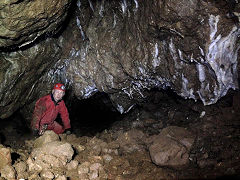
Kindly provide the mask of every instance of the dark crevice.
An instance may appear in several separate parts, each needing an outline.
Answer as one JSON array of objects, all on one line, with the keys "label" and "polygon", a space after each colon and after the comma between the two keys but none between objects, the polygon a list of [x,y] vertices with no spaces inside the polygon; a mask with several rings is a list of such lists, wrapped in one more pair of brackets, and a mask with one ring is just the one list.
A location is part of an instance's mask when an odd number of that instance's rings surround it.
[{"label": "dark crevice", "polygon": [[71,122],[73,132],[74,132],[80,135],[88,135],[92,136],[103,131],[104,130],[110,128],[113,122],[114,122],[121,119],[124,115],[122,115],[113,107],[109,98],[107,94],[103,93],[97,93],[91,97],[87,99],[79,100],[76,98],[74,98],[69,106],[69,111]]}]

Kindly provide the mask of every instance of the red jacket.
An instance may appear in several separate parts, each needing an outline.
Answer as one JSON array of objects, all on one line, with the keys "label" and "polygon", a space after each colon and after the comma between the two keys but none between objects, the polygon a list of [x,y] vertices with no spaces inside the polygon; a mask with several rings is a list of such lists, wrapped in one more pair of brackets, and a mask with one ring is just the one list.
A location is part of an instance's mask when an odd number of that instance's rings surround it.
[{"label": "red jacket", "polygon": [[35,105],[35,107],[33,115],[32,127],[35,128],[39,129],[39,125],[47,124],[51,126],[54,122],[57,117],[58,113],[62,116],[61,117],[64,127],[62,128],[66,129],[71,128],[68,111],[63,100],[59,101],[61,102],[56,103],[53,98],[52,95],[46,95],[38,100]]}]

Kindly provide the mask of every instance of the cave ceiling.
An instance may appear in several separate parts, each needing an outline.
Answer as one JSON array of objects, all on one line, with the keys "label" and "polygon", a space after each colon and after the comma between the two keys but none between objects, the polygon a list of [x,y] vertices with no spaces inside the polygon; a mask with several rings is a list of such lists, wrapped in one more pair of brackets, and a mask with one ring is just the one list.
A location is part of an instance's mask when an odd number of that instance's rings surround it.
[{"label": "cave ceiling", "polygon": [[238,59],[239,41],[238,14],[240,7],[235,1],[193,0],[180,0],[176,1],[168,0],[117,0],[109,1],[79,0],[75,1],[65,0],[10,0],[0,2],[0,118],[7,118],[17,110],[21,108],[24,115],[30,112],[35,101],[40,97],[50,92],[53,84],[60,81],[65,84],[73,96],[81,100],[89,97],[98,92],[103,92],[108,94],[113,104],[119,112],[126,113],[136,104],[143,99],[148,97],[147,91],[153,89],[170,89],[180,96],[186,99],[201,100],[204,105],[214,104],[231,89],[238,89]]}]

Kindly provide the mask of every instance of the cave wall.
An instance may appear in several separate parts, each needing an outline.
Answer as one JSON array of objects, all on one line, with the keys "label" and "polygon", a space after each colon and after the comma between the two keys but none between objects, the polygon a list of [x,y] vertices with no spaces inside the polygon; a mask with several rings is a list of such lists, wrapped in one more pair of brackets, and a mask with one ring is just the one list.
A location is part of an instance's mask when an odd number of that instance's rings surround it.
[{"label": "cave wall", "polygon": [[[216,1],[188,0],[173,1],[169,0],[145,0],[139,1],[135,0],[95,1],[73,1],[73,8],[67,14],[72,16],[66,28],[61,34],[57,29],[66,16],[67,11],[61,11],[60,20],[51,20],[47,27],[51,27],[55,23],[55,31],[50,28],[48,32],[59,33],[55,36],[49,36],[41,41],[34,41],[38,36],[35,31],[29,32],[29,39],[22,40],[17,36],[7,43],[6,48],[14,44],[25,48],[15,49],[1,54],[0,105],[1,118],[9,117],[17,108],[22,108],[23,114],[29,115],[34,103],[40,96],[50,92],[53,83],[60,81],[66,84],[72,96],[82,99],[88,98],[97,92],[104,92],[109,95],[115,107],[122,113],[129,111],[135,104],[148,96],[145,92],[153,88],[166,89],[171,89],[179,95],[187,99],[201,100],[204,105],[209,105],[217,102],[221,97],[225,96],[229,89],[238,89],[238,54],[239,46],[238,37],[240,32],[237,24],[227,14],[229,9],[224,7],[229,3],[225,1],[218,5]],[[60,9],[67,9],[69,3],[58,0],[63,3]],[[46,29],[44,25],[42,29],[37,28],[42,34],[46,34]],[[26,41],[30,43],[29,47],[25,47]],[[239,10],[238,4],[234,10]],[[19,4],[23,2],[32,2],[22,0]]]},{"label": "cave wall", "polygon": [[[223,11],[217,7],[213,2],[208,2],[195,0],[190,2],[182,0],[177,2],[169,1],[99,1],[94,4],[85,6],[78,1],[75,20],[70,30],[74,29],[73,36],[80,41],[83,41],[80,46],[75,40],[67,51],[69,55],[68,64],[66,67],[66,76],[72,87],[75,95],[79,98],[87,98],[97,91],[106,92],[109,94],[113,102],[120,112],[126,112],[134,105],[135,101],[142,98],[146,98],[144,91],[153,88],[170,88],[183,98],[201,99],[205,105],[216,103],[218,99],[225,95],[230,88],[234,89],[238,88],[237,75],[237,54],[240,46],[237,42],[239,31],[237,27],[232,20],[226,17],[227,11]],[[87,19],[85,14],[91,14]]]}]

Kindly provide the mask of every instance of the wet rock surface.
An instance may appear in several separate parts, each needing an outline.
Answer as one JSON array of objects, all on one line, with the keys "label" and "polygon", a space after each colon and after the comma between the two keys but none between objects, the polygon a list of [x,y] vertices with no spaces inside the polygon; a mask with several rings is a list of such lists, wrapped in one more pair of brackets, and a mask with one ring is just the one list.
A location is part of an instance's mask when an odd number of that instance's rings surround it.
[{"label": "wet rock surface", "polygon": [[39,0],[32,1],[20,0],[11,0],[7,1],[1,1],[0,4],[1,15],[0,16],[0,49],[2,50],[10,48],[22,47],[32,43],[39,37],[44,34],[49,33],[53,33],[59,28],[61,24],[67,16],[67,11],[70,5],[70,1],[66,0],[58,0],[51,2],[44,0],[45,1]]},{"label": "wet rock surface", "polygon": [[[16,43],[23,47],[19,49],[12,49],[6,52],[0,52],[1,65],[0,72],[0,117],[4,119],[10,116],[20,108],[23,115],[29,122],[34,103],[39,97],[49,93],[54,83],[61,81],[66,84],[70,93],[68,98],[75,97],[79,99],[85,99],[91,97],[97,92],[105,92],[110,96],[115,108],[122,113],[126,113],[149,97],[148,91],[154,88],[161,89],[173,89],[178,95],[188,99],[200,100],[206,105],[214,104],[230,90],[238,88],[238,56],[239,44],[238,37],[240,33],[237,22],[227,15],[231,11],[239,11],[240,7],[236,2],[232,8],[227,8],[230,1],[195,0],[190,2],[185,0],[174,2],[169,0],[149,1],[122,1],[118,0],[110,1],[96,1],[84,0],[72,1],[73,7],[69,9],[70,1],[62,0],[55,1],[51,4],[47,1],[19,1],[14,0],[1,2],[0,6],[2,14],[1,23],[2,29],[1,41],[6,47]],[[68,8],[70,17],[65,21]],[[58,32],[58,28],[62,24],[62,29]],[[33,42],[24,47],[24,42],[28,43]],[[38,39],[42,34],[47,34]]]},{"label": "wet rock surface", "polygon": [[[59,136],[50,131],[46,131],[46,134],[36,139],[30,135],[23,140],[24,147],[20,142],[12,143],[10,148],[8,138],[3,142],[4,148],[8,147],[11,151],[12,163],[5,165],[1,171],[1,177],[15,177],[27,179],[119,179],[188,179],[217,178],[227,177],[232,178],[239,178],[240,171],[239,156],[240,139],[239,118],[240,107],[238,99],[239,93],[234,92],[225,99],[214,105],[205,107],[199,102],[191,102],[178,98],[170,98],[165,93],[157,91],[151,95],[151,99],[140,107],[133,110],[121,120],[114,122],[109,128],[90,136],[85,136],[81,134],[81,126],[77,126],[71,135],[63,134]],[[160,143],[167,144],[168,149],[161,145],[157,149],[161,152],[166,152],[170,158],[167,163],[157,165],[151,157],[151,146],[153,146],[161,139]],[[186,152],[177,163],[169,163],[179,159],[179,154],[171,153],[177,151],[180,147],[185,151],[178,151],[179,153]],[[38,144],[41,139],[42,145],[36,147],[34,144]],[[165,157],[164,154],[159,157]],[[50,152],[57,152],[53,154]]]}]

